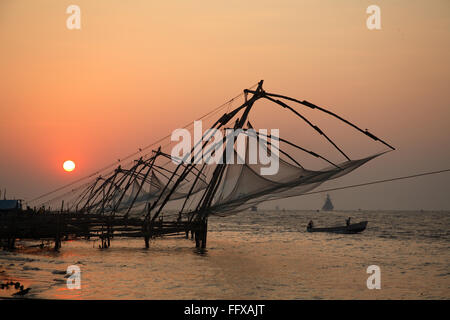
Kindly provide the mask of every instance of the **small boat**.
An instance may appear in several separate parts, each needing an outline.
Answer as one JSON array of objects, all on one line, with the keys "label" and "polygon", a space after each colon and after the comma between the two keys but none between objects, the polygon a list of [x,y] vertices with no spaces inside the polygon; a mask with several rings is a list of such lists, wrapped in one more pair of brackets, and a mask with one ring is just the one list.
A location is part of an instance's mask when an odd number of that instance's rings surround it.
[{"label": "small boat", "polygon": [[349,226],[340,226],[324,228],[313,228],[307,227],[307,231],[310,232],[329,232],[333,233],[350,234],[358,233],[364,231],[366,228],[368,221],[363,221],[358,223],[347,225]]}]

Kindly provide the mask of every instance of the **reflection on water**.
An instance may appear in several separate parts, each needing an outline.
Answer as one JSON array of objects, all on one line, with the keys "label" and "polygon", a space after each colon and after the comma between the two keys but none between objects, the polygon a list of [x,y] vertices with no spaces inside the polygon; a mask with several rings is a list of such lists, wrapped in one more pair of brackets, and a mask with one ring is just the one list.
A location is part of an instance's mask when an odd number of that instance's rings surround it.
[{"label": "reflection on water", "polygon": [[[57,253],[47,248],[32,247],[10,252],[0,251],[0,283],[10,280],[17,281],[32,290],[26,296],[32,298],[73,299],[450,299],[450,257],[448,248],[450,243],[450,212],[342,212],[288,211],[284,212],[263,211],[259,212],[246,212],[226,218],[210,218],[207,250],[197,250],[193,242],[182,237],[152,240],[149,250],[145,249],[143,239],[114,239],[110,248],[105,250],[98,249],[98,243],[91,241],[64,241],[61,252]],[[369,220],[368,229],[361,234],[345,235],[305,232],[307,222],[313,218],[316,227],[342,225],[349,215],[354,221]],[[66,285],[67,277],[66,270],[69,265],[78,265],[81,270],[81,290],[69,290]],[[381,290],[367,290],[367,267],[374,264],[381,268]],[[0,290],[0,296],[10,297],[14,290]]]}]

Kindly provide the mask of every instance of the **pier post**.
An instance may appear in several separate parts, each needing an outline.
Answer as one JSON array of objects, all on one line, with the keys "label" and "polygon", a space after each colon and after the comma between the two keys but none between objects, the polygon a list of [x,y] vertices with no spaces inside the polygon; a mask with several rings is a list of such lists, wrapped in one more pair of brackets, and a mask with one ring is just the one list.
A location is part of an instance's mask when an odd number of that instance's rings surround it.
[{"label": "pier post", "polygon": [[8,250],[13,250],[15,247],[15,243],[17,227],[17,217],[16,213],[15,213],[8,218],[9,226],[7,229],[7,243],[6,245]]},{"label": "pier post", "polygon": [[200,246],[200,235],[198,230],[197,229],[194,233],[195,242],[196,244],[196,248],[199,248]]},{"label": "pier post", "polygon": [[13,236],[12,238],[8,238],[7,245],[8,250],[13,250],[15,247],[15,239]]},{"label": "pier post", "polygon": [[149,248],[149,244],[150,238],[148,235],[145,235],[144,239],[145,243],[145,248],[147,249]]},{"label": "pier post", "polygon": [[60,216],[61,215],[57,214],[56,223],[56,228],[55,243],[54,250],[58,252],[61,246],[60,231]]},{"label": "pier post", "polygon": [[58,235],[55,239],[55,244],[54,249],[55,251],[59,251],[59,250],[61,247],[61,242],[59,237]]},{"label": "pier post", "polygon": [[145,248],[147,249],[149,248],[150,240],[150,230],[148,222],[144,222],[143,229],[144,238],[145,244]]},{"label": "pier post", "polygon": [[207,236],[207,219],[206,217],[203,221],[202,226],[202,232],[201,247],[202,249],[206,248]]},{"label": "pier post", "polygon": [[110,240],[111,234],[110,236],[111,230],[111,220],[109,216],[107,219],[107,246],[109,249],[110,245]]}]

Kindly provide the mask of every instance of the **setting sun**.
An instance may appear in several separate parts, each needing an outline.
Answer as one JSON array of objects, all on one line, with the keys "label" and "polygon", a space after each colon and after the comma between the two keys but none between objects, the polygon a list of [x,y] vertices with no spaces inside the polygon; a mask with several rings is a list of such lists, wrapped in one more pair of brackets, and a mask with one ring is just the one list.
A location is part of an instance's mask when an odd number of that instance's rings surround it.
[{"label": "setting sun", "polygon": [[64,162],[63,167],[65,171],[69,172],[74,170],[75,168],[75,163],[73,161],[69,160],[68,160]]}]

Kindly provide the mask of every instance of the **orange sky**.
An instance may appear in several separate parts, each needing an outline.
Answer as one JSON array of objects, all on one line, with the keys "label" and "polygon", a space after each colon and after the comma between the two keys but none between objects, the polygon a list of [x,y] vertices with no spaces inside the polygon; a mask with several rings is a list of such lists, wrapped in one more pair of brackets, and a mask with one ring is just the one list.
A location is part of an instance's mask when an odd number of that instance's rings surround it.
[{"label": "orange sky", "polygon": [[[360,169],[334,186],[449,167],[450,73],[450,1],[337,1],[333,0],[287,1],[117,1],[3,0],[0,4],[0,151],[0,188],[7,188],[8,195],[23,198],[33,197],[87,174],[154,141],[217,106],[261,79],[265,79],[266,90],[285,94],[325,106],[377,134],[397,147],[398,151],[389,154]],[[336,205],[345,208],[450,209],[449,174],[337,193]],[[366,28],[366,7],[375,3],[381,7],[382,30],[370,31]],[[65,9],[72,3],[81,7],[81,30],[67,30]],[[318,207],[322,196],[286,202],[286,208]],[[62,163],[68,159],[74,160],[78,167],[70,175],[62,170]],[[261,118],[268,124],[275,115],[268,110]],[[287,123],[280,131],[295,133],[296,127]]]}]

